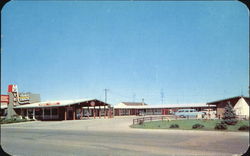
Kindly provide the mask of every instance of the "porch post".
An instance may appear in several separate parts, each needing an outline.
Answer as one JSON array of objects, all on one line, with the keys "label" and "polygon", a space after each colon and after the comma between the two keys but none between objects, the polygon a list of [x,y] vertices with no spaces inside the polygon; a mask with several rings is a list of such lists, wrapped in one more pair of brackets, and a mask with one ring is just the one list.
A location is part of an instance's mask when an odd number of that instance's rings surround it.
[{"label": "porch post", "polygon": [[88,114],[88,120],[89,118],[90,112],[89,107],[88,105],[88,111],[87,116]]},{"label": "porch post", "polygon": [[21,117],[23,120],[23,111],[21,107]]},{"label": "porch post", "polygon": [[101,118],[101,108],[99,104],[99,118]]},{"label": "porch post", "polygon": [[104,118],[106,118],[106,106],[104,104]]},{"label": "porch post", "polygon": [[96,114],[95,105],[94,108],[94,112],[93,110],[94,118],[95,120]]},{"label": "porch post", "polygon": [[44,108],[42,108],[42,117],[44,121]]},{"label": "porch post", "polygon": [[35,119],[35,108],[33,108],[33,119]]},{"label": "porch post", "polygon": [[28,115],[28,107],[26,113],[27,118],[29,118]]},{"label": "porch post", "polygon": [[64,118],[64,120],[67,120],[67,108],[65,106]]},{"label": "porch post", "polygon": [[76,110],[74,105],[73,108],[73,120],[75,120],[76,112],[75,114]]},{"label": "porch post", "polygon": [[81,120],[83,116],[83,107],[81,107]]}]

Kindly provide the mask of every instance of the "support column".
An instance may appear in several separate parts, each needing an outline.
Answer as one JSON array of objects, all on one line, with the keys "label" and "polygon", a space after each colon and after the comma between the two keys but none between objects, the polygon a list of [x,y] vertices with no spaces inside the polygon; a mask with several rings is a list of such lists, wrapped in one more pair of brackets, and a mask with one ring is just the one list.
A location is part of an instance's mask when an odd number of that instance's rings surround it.
[{"label": "support column", "polygon": [[106,106],[104,104],[104,118],[106,118]]},{"label": "support column", "polygon": [[27,118],[29,118],[28,115],[28,107],[26,113]]},{"label": "support column", "polygon": [[33,119],[35,119],[35,108],[33,108]]},{"label": "support column", "polygon": [[96,114],[95,105],[94,107],[93,113],[94,115],[94,120],[96,116]]},{"label": "support column", "polygon": [[76,114],[76,110],[74,105],[73,107],[73,120],[75,120]]},{"label": "support column", "polygon": [[83,107],[81,107],[81,118],[79,119],[82,119],[83,115]]},{"label": "support column", "polygon": [[88,105],[88,111],[87,116],[88,114],[88,120],[89,118],[90,112],[89,107]]},{"label": "support column", "polygon": [[65,116],[64,120],[67,120],[67,108],[65,106],[64,118]]},{"label": "support column", "polygon": [[21,117],[23,120],[23,111],[21,107]]},{"label": "support column", "polygon": [[44,121],[44,108],[42,108],[42,117]]},{"label": "support column", "polygon": [[99,118],[101,118],[101,107],[99,105]]}]

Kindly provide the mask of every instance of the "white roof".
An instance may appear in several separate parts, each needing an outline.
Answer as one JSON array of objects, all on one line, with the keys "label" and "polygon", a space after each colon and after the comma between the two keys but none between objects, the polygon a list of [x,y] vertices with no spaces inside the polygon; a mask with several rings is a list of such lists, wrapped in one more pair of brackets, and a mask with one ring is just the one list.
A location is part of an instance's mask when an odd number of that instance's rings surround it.
[{"label": "white roof", "polygon": [[79,99],[77,100],[65,100],[51,101],[41,102],[29,104],[21,105],[16,106],[15,108],[34,108],[49,107],[58,107],[70,105],[74,104],[79,103],[95,100],[98,100],[96,99]]},{"label": "white roof", "polygon": [[[196,103],[194,104],[177,104],[161,105],[152,105],[136,106],[131,106],[119,105],[115,105],[114,108],[117,109],[142,109],[157,108],[182,108],[197,107],[207,107],[209,106],[205,103]],[[210,107],[217,107],[214,105],[210,105]]]}]

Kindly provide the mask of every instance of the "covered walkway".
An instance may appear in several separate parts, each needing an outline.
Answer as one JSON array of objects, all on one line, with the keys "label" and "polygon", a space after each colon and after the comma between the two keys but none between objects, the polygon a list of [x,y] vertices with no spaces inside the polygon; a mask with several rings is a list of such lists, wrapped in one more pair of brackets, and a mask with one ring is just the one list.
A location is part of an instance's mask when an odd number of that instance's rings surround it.
[{"label": "covered walkway", "polygon": [[24,118],[28,118],[38,120],[74,120],[92,117],[96,118],[97,117],[102,118],[100,117],[109,118],[113,117],[113,111],[110,105],[106,103],[96,99],[81,99],[79,100],[70,100],[58,101],[42,102],[24,105],[19,105],[14,108],[17,114],[22,116]]}]

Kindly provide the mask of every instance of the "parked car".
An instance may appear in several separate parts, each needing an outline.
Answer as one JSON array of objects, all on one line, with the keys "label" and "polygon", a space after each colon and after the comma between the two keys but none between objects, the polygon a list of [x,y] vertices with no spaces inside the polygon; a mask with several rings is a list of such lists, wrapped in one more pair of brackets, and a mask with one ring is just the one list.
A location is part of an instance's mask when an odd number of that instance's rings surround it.
[{"label": "parked car", "polygon": [[139,114],[137,115],[141,116],[145,116],[145,113],[143,112],[139,112]]},{"label": "parked car", "polygon": [[180,109],[176,112],[175,113],[176,116],[186,118],[187,117],[191,117],[204,116],[205,113],[203,112],[198,112],[197,110],[193,109]]}]

